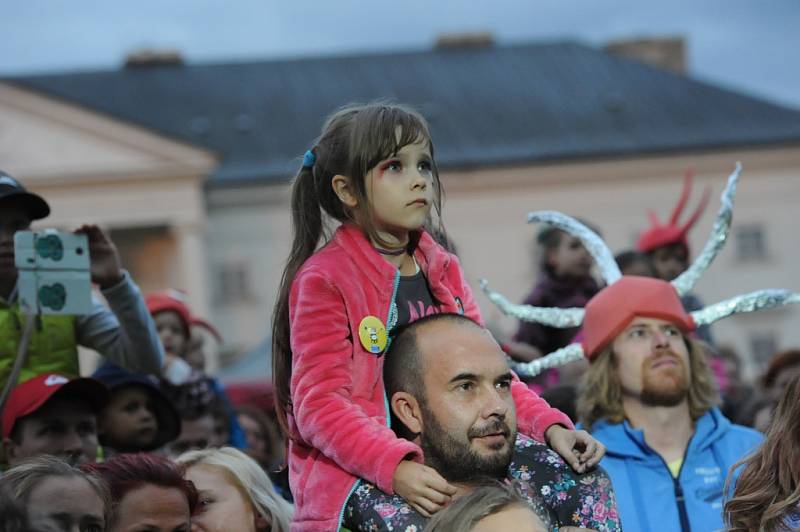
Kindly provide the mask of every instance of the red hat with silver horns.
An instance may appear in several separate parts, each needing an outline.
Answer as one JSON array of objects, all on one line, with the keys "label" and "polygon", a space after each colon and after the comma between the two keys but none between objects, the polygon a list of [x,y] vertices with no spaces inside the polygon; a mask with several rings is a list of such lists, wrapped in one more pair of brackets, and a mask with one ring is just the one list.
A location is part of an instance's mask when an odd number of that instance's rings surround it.
[{"label": "red hat with silver horns", "polygon": [[687,270],[671,282],[658,279],[633,276],[622,276],[610,250],[598,235],[575,219],[555,211],[540,211],[528,214],[528,222],[544,222],[578,237],[593,257],[607,286],[593,297],[584,308],[547,308],[512,304],[502,295],[489,289],[487,280],[481,280],[481,287],[493,303],[505,314],[524,321],[537,322],[551,327],[566,328],[583,326],[584,342],[571,344],[533,362],[513,364],[513,368],[522,375],[535,376],[547,369],[567,364],[585,357],[592,361],[636,316],[650,317],[667,320],[686,332],[736,313],[743,313],[800,302],[800,295],[784,289],[765,289],[738,296],[690,313],[686,313],[679,299],[691,290],[696,282],[709,266],[727,238],[732,220],[734,196],[741,166],[738,162],[721,197],[721,206],[708,241],[699,256]]}]

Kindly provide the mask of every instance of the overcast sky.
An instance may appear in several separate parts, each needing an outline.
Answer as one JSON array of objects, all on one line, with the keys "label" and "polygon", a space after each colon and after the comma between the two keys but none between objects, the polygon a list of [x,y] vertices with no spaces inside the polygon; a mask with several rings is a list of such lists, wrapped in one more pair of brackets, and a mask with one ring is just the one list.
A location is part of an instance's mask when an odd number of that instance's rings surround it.
[{"label": "overcast sky", "polygon": [[499,43],[574,40],[598,46],[609,40],[634,37],[683,35],[687,40],[690,75],[800,109],[800,0],[443,0],[280,0],[138,0],[131,2],[108,0],[4,0],[0,41],[0,76],[34,73],[117,68],[128,51],[142,47],[177,48],[192,63],[366,52],[376,50],[422,49],[431,46],[438,34],[471,31],[491,31]]}]

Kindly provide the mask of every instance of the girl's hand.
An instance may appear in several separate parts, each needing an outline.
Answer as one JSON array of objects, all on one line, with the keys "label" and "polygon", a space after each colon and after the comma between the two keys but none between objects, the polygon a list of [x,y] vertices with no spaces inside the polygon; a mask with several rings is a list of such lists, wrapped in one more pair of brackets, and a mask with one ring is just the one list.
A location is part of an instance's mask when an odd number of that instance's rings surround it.
[{"label": "girl's hand", "polygon": [[452,486],[434,469],[410,460],[402,460],[394,473],[392,486],[395,493],[402,497],[418,512],[427,518],[441,509],[448,503],[457,490]]},{"label": "girl's hand", "polygon": [[604,455],[606,450],[604,445],[595,439],[587,432],[583,430],[570,430],[558,425],[552,425],[545,432],[545,437],[547,444],[563,458],[577,473],[583,473],[598,464]]}]

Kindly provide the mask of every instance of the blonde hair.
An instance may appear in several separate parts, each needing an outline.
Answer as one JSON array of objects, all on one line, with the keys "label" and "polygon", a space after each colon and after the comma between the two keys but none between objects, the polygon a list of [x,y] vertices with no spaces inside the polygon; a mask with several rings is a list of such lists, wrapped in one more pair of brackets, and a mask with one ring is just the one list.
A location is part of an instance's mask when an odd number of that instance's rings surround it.
[{"label": "blonde hair", "polygon": [[[589,429],[598,421],[603,419],[613,424],[620,423],[626,418],[622,403],[622,392],[617,370],[616,354],[610,344],[600,352],[584,374],[577,403],[577,415],[582,424]],[[706,361],[705,348],[701,342],[684,337],[684,341],[688,349],[691,378],[688,395],[689,410],[692,420],[696,420],[719,403],[719,397],[714,378]]]},{"label": "blonde hair", "polygon": [[271,481],[265,471],[251,458],[237,449],[230,447],[191,451],[184,453],[175,460],[187,469],[199,465],[209,465],[221,468],[231,475],[241,490],[246,495],[256,512],[271,523],[271,532],[288,532],[293,512],[293,507],[279,495],[275,491]]}]

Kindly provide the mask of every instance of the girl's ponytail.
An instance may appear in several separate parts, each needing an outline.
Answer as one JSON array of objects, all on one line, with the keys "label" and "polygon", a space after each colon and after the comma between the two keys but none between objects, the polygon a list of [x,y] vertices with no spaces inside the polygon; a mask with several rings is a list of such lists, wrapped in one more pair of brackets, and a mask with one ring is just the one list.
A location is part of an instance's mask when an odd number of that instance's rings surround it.
[{"label": "girl's ponytail", "polygon": [[290,340],[289,305],[289,297],[292,283],[297,272],[303,264],[315,251],[323,231],[323,222],[320,201],[314,177],[314,167],[304,165],[293,182],[291,202],[293,232],[294,236],[291,251],[281,278],[280,287],[273,317],[272,360],[274,390],[275,394],[275,409],[278,421],[285,434],[289,435],[287,417],[291,409],[290,384],[292,360]]}]

